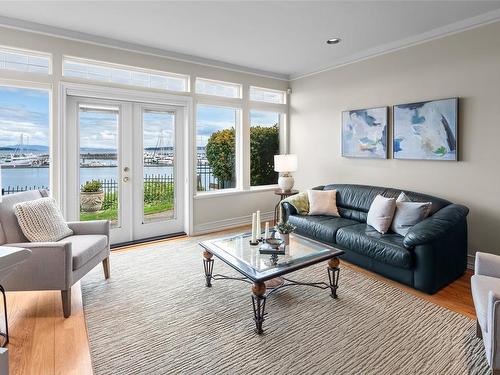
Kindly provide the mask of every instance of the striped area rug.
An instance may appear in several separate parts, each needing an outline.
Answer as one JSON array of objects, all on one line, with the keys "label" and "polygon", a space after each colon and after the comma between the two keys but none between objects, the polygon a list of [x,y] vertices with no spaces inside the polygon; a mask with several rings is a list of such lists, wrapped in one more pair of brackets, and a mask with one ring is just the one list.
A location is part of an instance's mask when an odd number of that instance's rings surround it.
[{"label": "striped area rug", "polygon": [[[331,299],[327,291],[304,287],[285,288],[268,299],[266,307],[268,314],[264,323],[265,334],[255,335],[249,284],[233,281],[214,281],[213,288],[205,288],[201,252],[197,242],[209,238],[205,236],[149,245],[133,251],[111,254],[111,280],[105,281],[99,266],[82,280],[83,301],[95,374],[408,374],[488,374],[483,342],[475,337],[475,321],[408,294],[399,289],[345,267],[341,269],[338,300]],[[326,281],[326,263],[293,273],[293,279],[307,281]],[[234,271],[216,259],[213,272],[235,275]]]}]

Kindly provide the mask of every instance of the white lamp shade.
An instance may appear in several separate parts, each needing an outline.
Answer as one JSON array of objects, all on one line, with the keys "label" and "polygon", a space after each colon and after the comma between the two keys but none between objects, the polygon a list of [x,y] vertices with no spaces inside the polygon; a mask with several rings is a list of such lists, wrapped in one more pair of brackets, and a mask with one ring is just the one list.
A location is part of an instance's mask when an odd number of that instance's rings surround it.
[{"label": "white lamp shade", "polygon": [[275,155],[274,158],[274,170],[277,172],[293,172],[297,170],[297,155],[293,154],[287,154],[285,155]]}]

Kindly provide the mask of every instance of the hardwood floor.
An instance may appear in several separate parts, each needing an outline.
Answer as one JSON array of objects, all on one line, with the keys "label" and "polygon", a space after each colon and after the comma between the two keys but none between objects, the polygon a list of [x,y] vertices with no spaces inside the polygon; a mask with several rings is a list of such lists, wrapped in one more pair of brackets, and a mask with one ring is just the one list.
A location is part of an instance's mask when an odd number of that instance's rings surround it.
[{"label": "hardwood floor", "polygon": [[[55,291],[39,292],[13,292],[7,293],[7,299],[11,340],[9,347],[10,375],[29,375],[76,374],[81,375],[92,374],[92,369],[81,295],[80,283],[73,285],[72,294],[72,316],[67,319],[63,318],[60,292]],[[367,275],[384,281],[420,298],[434,303],[474,319],[475,315],[470,289],[470,278],[473,272],[469,271],[459,279],[434,295],[428,295],[384,278],[346,262],[342,262],[340,267],[345,266]],[[114,251],[142,251],[147,244],[143,244],[116,250]],[[179,239],[170,239],[164,241],[175,241]],[[111,266],[111,278],[113,270]]]}]

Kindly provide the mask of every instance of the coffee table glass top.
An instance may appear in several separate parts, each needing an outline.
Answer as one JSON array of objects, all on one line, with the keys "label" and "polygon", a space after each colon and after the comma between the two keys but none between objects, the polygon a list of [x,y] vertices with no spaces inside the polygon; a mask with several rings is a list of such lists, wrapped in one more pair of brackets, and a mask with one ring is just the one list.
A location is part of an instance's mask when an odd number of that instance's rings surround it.
[{"label": "coffee table glass top", "polygon": [[249,278],[254,281],[262,281],[329,259],[343,254],[343,251],[296,234],[290,234],[290,245],[288,246],[284,255],[273,256],[269,254],[261,254],[259,251],[259,245],[255,246],[250,245],[250,234],[247,233],[234,236],[216,239],[203,242],[200,245],[218,258],[222,260]]}]

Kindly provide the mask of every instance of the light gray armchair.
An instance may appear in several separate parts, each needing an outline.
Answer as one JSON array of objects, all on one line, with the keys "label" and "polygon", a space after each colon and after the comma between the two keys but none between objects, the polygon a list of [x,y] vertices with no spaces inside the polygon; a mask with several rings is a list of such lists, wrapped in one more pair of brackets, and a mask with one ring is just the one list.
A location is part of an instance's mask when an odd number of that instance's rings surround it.
[{"label": "light gray armchair", "polygon": [[47,196],[47,192],[43,190],[33,190],[4,196],[0,205],[0,245],[5,245],[25,248],[31,250],[32,254],[28,260],[19,266],[17,270],[2,281],[4,288],[9,291],[61,290],[64,318],[71,316],[71,287],[98,264],[102,262],[106,280],[110,275],[109,257],[110,253],[109,232],[109,221],[103,220],[80,222],[68,222],[68,226],[73,230],[74,234],[57,242],[29,242],[20,229],[12,207],[17,203],[32,200]]},{"label": "light gray armchair", "polygon": [[483,339],[487,359],[494,375],[500,375],[500,256],[486,253],[477,252],[475,260],[475,273],[471,279],[471,287],[477,318],[477,336]]}]

